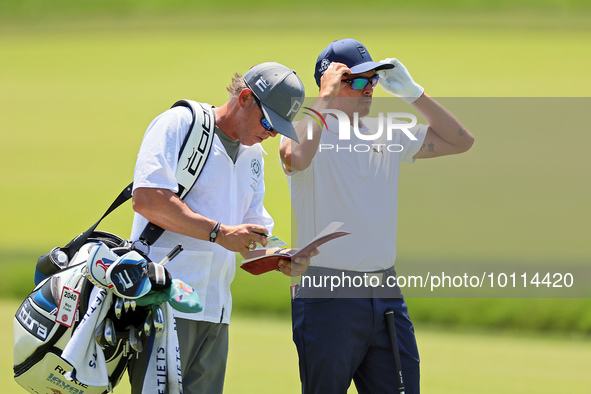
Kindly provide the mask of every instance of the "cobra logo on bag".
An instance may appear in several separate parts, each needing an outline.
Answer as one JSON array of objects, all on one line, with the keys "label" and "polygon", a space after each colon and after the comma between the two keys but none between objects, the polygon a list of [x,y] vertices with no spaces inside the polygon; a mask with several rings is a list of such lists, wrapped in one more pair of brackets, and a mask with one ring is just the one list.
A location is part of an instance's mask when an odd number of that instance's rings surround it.
[{"label": "cobra logo on bag", "polygon": [[18,310],[15,316],[25,329],[33,336],[42,341],[46,340],[49,332],[54,326],[55,322],[47,318],[33,308],[29,299],[26,299]]}]

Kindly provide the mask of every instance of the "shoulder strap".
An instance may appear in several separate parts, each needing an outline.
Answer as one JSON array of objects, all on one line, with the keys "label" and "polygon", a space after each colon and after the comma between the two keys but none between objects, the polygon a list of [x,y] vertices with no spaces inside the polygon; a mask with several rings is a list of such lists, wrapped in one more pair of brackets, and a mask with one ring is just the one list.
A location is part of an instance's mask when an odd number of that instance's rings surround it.
[{"label": "shoulder strap", "polygon": [[68,256],[69,260],[71,260],[76,252],[80,249],[81,246],[85,244],[90,236],[102,220],[113,211],[129,199],[131,198],[132,194],[133,182],[123,189],[121,193],[119,194],[111,205],[99,220],[87,230],[83,233],[80,234],[71,241],[62,249]]},{"label": "shoulder strap", "polygon": [[172,107],[183,106],[187,107],[192,110],[193,117],[192,124],[180,150],[176,175],[177,181],[179,185],[179,192],[177,193],[181,199],[184,199],[195,183],[204,166],[209,154],[214,138],[215,123],[212,108],[191,100],[179,100]]},{"label": "shoulder strap", "polygon": [[[210,152],[214,138],[215,122],[212,108],[203,104],[190,100],[179,100],[171,107],[184,106],[190,109],[192,113],[192,121],[189,131],[182,144],[179,154],[177,170],[175,174],[178,184],[178,190],[177,195],[182,199],[184,199],[196,182],[205,164]],[[147,245],[152,245],[162,234],[165,230],[158,226],[152,223],[148,223],[140,236],[140,240]]]}]

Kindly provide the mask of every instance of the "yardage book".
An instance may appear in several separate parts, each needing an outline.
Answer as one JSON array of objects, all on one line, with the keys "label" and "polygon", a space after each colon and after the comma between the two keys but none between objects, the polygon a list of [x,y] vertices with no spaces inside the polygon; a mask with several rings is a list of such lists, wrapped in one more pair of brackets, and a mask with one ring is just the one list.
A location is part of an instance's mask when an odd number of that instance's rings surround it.
[{"label": "yardage book", "polygon": [[333,230],[339,227],[343,223],[331,223],[327,228],[320,233],[312,242],[294,254],[288,253],[280,253],[268,255],[246,260],[243,261],[241,268],[254,275],[259,275],[263,273],[278,269],[278,264],[279,260],[284,259],[290,260],[299,256],[303,255],[329,241],[350,234],[350,232],[340,231],[335,231],[325,234],[329,230]]}]

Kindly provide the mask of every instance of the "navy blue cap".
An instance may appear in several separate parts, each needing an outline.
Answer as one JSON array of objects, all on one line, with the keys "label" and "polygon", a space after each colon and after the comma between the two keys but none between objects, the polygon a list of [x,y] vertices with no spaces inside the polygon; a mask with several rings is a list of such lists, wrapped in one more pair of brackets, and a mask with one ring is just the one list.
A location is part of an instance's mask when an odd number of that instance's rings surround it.
[{"label": "navy blue cap", "polygon": [[386,64],[373,61],[365,46],[358,41],[346,37],[345,39],[337,40],[328,45],[320,54],[317,59],[314,76],[317,84],[320,88],[320,78],[332,62],[337,62],[342,63],[348,66],[353,74],[360,74],[372,70],[377,70],[394,68],[394,64]]}]

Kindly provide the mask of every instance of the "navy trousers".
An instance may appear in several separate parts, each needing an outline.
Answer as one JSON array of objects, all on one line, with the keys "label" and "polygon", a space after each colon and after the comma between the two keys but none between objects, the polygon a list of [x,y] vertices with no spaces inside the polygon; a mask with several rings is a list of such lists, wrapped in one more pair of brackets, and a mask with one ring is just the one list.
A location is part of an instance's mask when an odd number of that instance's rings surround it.
[{"label": "navy trousers", "polygon": [[292,315],[293,337],[298,353],[302,394],[345,394],[353,380],[359,394],[399,393],[393,353],[384,314],[386,310],[391,309],[395,311],[396,330],[406,394],[419,394],[419,356],[413,326],[410,320],[406,304],[403,298],[295,298],[292,303]]}]

